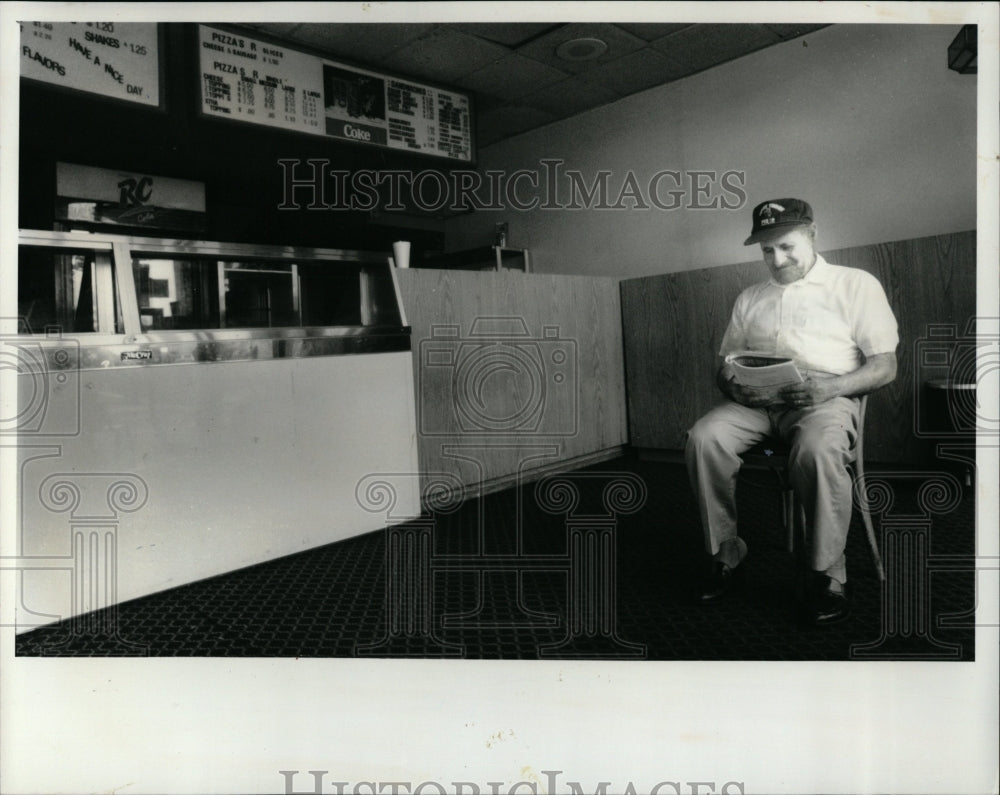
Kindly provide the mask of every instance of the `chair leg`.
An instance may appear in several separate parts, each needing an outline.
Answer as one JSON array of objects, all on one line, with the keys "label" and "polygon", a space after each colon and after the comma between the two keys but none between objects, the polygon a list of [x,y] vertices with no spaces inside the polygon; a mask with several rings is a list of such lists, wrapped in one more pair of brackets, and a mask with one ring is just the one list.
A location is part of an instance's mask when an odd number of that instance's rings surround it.
[{"label": "chair leg", "polygon": [[[796,553],[797,543],[802,542],[806,537],[807,518],[804,506],[801,502],[796,500],[794,490],[788,486],[786,481],[782,494],[782,512],[783,522],[786,533],[786,549],[791,553]],[[870,549],[879,580],[883,583],[886,578],[872,520],[870,508],[865,487],[865,478],[863,466],[860,462],[855,462],[860,509]]]},{"label": "chair leg", "polygon": [[[805,531],[807,524],[807,518],[804,506],[795,500],[794,490],[788,489],[782,493],[784,522],[787,535],[787,548],[789,552],[794,552],[796,548],[796,540],[805,538]],[[859,467],[857,477],[858,501],[874,565],[879,579],[883,583],[886,578],[871,515],[870,507],[865,489],[865,478],[863,470]],[[801,529],[801,533],[797,535],[797,529]]]},{"label": "chair leg", "polygon": [[[879,582],[885,582],[885,570],[882,566],[882,557],[879,553],[878,548],[878,542],[875,537],[875,528],[872,522],[872,514],[871,510],[868,506],[868,498],[862,490],[861,505],[861,519],[865,524],[865,533],[868,537],[868,546],[872,552],[872,561],[875,565],[875,569],[878,573]],[[861,481],[860,486],[864,490],[864,481]]]},{"label": "chair leg", "polygon": [[884,582],[886,577],[873,525],[863,469],[860,465],[857,469],[856,484],[858,501],[872,557],[880,582]]},{"label": "chair leg", "polygon": [[783,522],[786,533],[786,545],[787,551],[791,553],[795,551],[795,523],[796,519],[795,512],[795,499],[794,490],[787,489],[782,492],[782,508]]}]

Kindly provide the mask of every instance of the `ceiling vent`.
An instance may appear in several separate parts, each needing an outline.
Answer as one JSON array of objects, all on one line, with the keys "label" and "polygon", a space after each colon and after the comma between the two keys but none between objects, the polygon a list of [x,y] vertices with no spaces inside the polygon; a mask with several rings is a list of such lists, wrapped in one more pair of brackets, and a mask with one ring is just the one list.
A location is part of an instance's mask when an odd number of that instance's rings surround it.
[{"label": "ceiling vent", "polygon": [[569,40],[562,43],[556,48],[555,53],[560,59],[568,61],[588,61],[598,59],[608,51],[608,44],[599,38],[582,37]]}]

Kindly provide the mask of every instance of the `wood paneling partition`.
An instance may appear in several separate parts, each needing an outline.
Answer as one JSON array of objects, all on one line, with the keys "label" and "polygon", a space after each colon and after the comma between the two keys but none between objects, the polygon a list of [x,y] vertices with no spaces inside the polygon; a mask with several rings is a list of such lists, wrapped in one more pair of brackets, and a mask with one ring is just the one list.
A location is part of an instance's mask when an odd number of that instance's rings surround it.
[{"label": "wood paneling partition", "polygon": [[396,271],[408,323],[412,327],[417,406],[418,451],[421,473],[443,473],[456,477],[472,491],[500,489],[524,474],[571,467],[619,454],[627,440],[620,292],[617,279],[499,272],[411,269]]},{"label": "wood paneling partition", "polygon": [[[721,399],[713,380],[717,354],[733,302],[743,288],[768,277],[763,261],[628,280],[621,284],[628,399],[630,441],[633,447],[663,450],[682,450],[685,432],[696,419]],[[930,324],[953,324],[959,339],[976,312],[976,260],[974,231],[823,252],[828,262],[867,270],[881,281],[899,323],[898,374],[894,383],[874,394],[869,401],[866,429],[866,458],[875,462],[917,464],[927,461],[929,446],[915,434],[916,408],[929,373],[914,357],[919,342],[927,337]]]}]

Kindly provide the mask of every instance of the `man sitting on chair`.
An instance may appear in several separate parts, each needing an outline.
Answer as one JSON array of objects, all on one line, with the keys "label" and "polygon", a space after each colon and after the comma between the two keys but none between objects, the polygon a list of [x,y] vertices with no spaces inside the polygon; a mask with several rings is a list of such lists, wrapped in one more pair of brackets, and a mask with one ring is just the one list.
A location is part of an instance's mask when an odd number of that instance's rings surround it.
[{"label": "man sitting on chair", "polygon": [[[717,383],[727,400],[699,419],[689,431],[685,453],[690,479],[698,502],[707,551],[714,559],[699,599],[714,602],[730,590],[748,547],[738,535],[734,485],[741,462],[740,455],[768,436],[777,436],[790,443],[789,478],[807,518],[806,558],[811,569],[806,589],[806,617],[815,624],[831,623],[847,616],[845,543],[852,511],[852,484],[848,468],[858,427],[859,397],[892,382],[896,373],[897,323],[879,281],[865,271],[830,264],[814,250],[816,229],[810,204],[791,198],[766,201],[754,208],[752,232],[743,245],[759,244],[772,278],[744,290],[737,298],[721,346]],[[748,350],[793,358],[804,381],[780,387],[749,388],[736,382],[733,366],[724,360],[728,354]]]}]

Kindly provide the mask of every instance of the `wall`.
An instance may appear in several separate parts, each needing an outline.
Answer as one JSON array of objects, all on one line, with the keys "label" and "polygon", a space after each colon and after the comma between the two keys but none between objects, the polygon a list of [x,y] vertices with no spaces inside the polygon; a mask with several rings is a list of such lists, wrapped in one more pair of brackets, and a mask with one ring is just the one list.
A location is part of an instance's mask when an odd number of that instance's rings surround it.
[{"label": "wall", "polygon": [[[740,245],[750,229],[748,209],[763,199],[792,195],[809,199],[818,217],[820,246],[831,249],[975,228],[975,169],[976,77],[947,70],[945,53],[959,26],[837,25],[482,149],[479,169],[528,169],[543,173],[540,158],[562,158],[565,169],[579,169],[589,184],[599,170],[611,170],[612,204],[630,170],[644,192],[651,176],[662,169],[745,171],[747,205],[739,210],[585,210],[483,211],[446,222],[447,248],[459,249],[492,241],[494,222],[509,220],[511,244],[532,248],[535,271],[635,276],[742,262],[754,256]],[[710,195],[687,196],[688,202],[736,201],[738,197],[715,183]],[[660,184],[662,200],[673,186],[669,179]]]},{"label": "wall", "polygon": [[565,469],[618,454],[627,440],[621,309],[618,283],[615,279],[527,274],[516,272],[464,272],[432,269],[396,270],[403,304],[412,332],[416,384],[418,451],[421,473],[428,479],[441,472],[458,478],[473,491],[490,491],[552,467]]},{"label": "wall", "polygon": [[[733,302],[742,289],[768,276],[764,264],[750,263],[622,281],[622,295],[631,445],[638,448],[682,450],[685,433],[697,418],[722,399],[714,383],[717,354]],[[948,368],[928,369],[919,352],[930,336],[929,324],[955,324],[954,337],[936,336],[935,346],[957,352],[969,320],[976,312],[974,231],[825,252],[829,262],[867,270],[881,281],[899,324],[898,373],[895,381],[869,398],[864,454],[869,461],[905,464],[929,463],[930,444],[923,436],[928,417],[920,417],[920,405],[928,399],[924,381],[949,375]],[[963,357],[953,356],[957,365]]]}]

